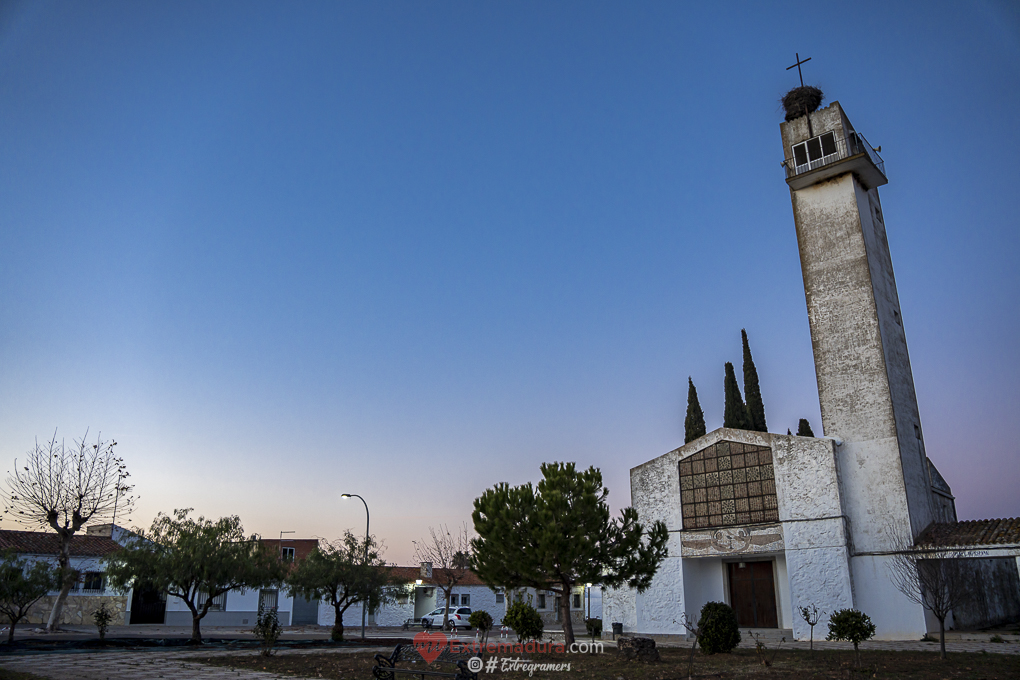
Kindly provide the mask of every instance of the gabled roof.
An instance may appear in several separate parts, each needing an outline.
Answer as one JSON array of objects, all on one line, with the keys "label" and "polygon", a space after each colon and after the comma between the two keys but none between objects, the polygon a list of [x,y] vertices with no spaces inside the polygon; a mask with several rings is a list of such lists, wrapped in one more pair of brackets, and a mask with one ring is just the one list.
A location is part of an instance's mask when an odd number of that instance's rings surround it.
[{"label": "gabled roof", "polygon": [[[49,555],[59,555],[60,538],[55,532],[43,532],[4,530],[0,530],[0,551],[12,550],[20,554]],[[100,557],[121,549],[120,545],[107,537],[99,536],[78,534],[73,537],[70,546],[70,556],[75,557]]]},{"label": "gabled roof", "polygon": [[918,537],[917,545],[937,543],[946,546],[1008,545],[1020,544],[1020,518],[1007,518],[1003,519],[992,519],[933,524]]},{"label": "gabled roof", "polygon": [[[441,578],[445,570],[436,568],[433,569],[433,578],[421,578],[419,567],[407,567],[396,566],[388,568],[393,581],[400,583],[413,583],[420,578],[424,584],[433,586],[437,585],[437,575]],[[472,571],[467,571],[462,578],[458,581],[457,586],[483,586],[487,585]]]}]

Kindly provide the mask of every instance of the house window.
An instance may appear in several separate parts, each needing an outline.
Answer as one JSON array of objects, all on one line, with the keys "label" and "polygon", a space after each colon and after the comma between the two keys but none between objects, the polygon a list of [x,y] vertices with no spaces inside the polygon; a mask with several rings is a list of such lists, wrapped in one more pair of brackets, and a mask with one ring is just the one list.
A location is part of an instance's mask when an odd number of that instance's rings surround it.
[{"label": "house window", "polygon": [[100,593],[105,591],[104,575],[103,572],[85,572],[80,575],[78,580],[72,588],[72,592],[95,593]]},{"label": "house window", "polygon": [[496,593],[495,600],[497,604],[504,604],[505,602],[505,597],[504,593]]},{"label": "house window", "polygon": [[295,547],[284,547],[281,551],[283,561],[288,562],[293,562],[295,558]]},{"label": "house window", "polygon": [[461,606],[468,606],[470,603],[470,596],[466,594],[462,594],[464,595],[461,595],[460,602]]},{"label": "house window", "polygon": [[[208,611],[225,611],[226,605],[227,593],[224,592],[214,597]],[[199,593],[196,602],[196,607],[202,608],[208,599],[208,593]]]},{"label": "house window", "polygon": [[450,596],[450,602],[451,606],[457,606],[458,604],[458,595],[454,594]]},{"label": "house window", "polygon": [[580,609],[582,606],[582,599],[580,594],[572,594],[572,607],[575,609]]},{"label": "house window", "polygon": [[537,609],[546,609],[546,596],[543,592],[537,595]]},{"label": "house window", "polygon": [[279,592],[275,589],[264,589],[260,591],[259,600],[259,608],[263,611],[268,611],[271,609],[278,609],[278,600]]},{"label": "house window", "polygon": [[777,499],[771,450],[765,447],[722,441],[680,461],[679,470],[683,529],[687,530],[778,521]]}]

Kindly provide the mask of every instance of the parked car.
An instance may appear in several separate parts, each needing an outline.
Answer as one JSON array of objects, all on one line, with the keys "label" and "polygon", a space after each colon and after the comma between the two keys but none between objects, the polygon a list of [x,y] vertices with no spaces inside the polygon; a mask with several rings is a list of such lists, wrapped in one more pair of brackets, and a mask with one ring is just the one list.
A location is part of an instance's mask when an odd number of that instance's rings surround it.
[{"label": "parked car", "polygon": [[[450,607],[449,612],[447,625],[449,629],[454,629],[458,628],[469,629],[470,627],[468,620],[472,612],[471,607]],[[422,626],[440,627],[443,623],[444,613],[445,607],[440,607],[425,615],[421,619]]]}]

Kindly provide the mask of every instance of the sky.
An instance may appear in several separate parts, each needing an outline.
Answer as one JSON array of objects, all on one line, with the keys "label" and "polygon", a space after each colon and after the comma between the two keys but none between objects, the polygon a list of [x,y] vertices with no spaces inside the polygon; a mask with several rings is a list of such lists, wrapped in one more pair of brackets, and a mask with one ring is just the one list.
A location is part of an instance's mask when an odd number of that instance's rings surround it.
[{"label": "sky", "polygon": [[821,433],[816,381],[789,192],[783,178],[779,97],[797,83],[794,54],[809,58],[803,77],[842,105],[855,126],[882,150],[890,183],[880,189],[928,453],[955,491],[960,519],[1020,516],[1020,471],[1013,432],[1020,411],[1017,158],[1020,154],[1020,9],[1010,2],[856,3],[851,11],[835,3],[514,2],[262,3],[5,2],[0,9],[0,472],[9,470],[39,438],[114,438],[140,499],[123,525],[147,527],[156,513],[189,507],[207,517],[238,514],[248,532],[331,538],[366,527],[361,495],[390,562],[414,563],[413,543],[434,527],[469,523],[473,499],[498,482],[538,481],[541,462],[564,461],[601,468],[614,510],[630,504],[629,469],[682,445],[688,375],[697,385],[709,430],[722,425],[724,362],[741,360],[740,329],[748,331],[771,431],[784,433],[804,417]]}]

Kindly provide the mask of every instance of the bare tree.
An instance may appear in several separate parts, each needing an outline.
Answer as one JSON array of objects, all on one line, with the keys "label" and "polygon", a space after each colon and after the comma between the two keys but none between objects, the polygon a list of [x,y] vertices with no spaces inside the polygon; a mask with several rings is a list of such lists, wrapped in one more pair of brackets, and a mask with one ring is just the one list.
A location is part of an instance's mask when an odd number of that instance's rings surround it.
[{"label": "bare tree", "polygon": [[119,504],[122,512],[129,512],[135,499],[125,495],[132,489],[123,482],[128,476],[123,460],[114,454],[115,441],[97,437],[94,444],[87,443],[88,431],[84,436],[66,448],[62,439],[58,442],[56,432],[47,444],[41,445],[36,441],[34,448],[27,452],[25,464],[19,465],[15,460],[15,469],[7,478],[8,495],[4,513],[23,525],[49,527],[59,535],[58,576],[61,587],[45,629],[51,633],[58,626],[61,610],[78,575],[70,566],[70,549],[73,536],[90,521],[110,520]]},{"label": "bare tree", "polygon": [[953,609],[965,603],[970,597],[966,574],[961,568],[960,559],[964,557],[964,551],[953,545],[947,525],[935,524],[919,538],[915,545],[902,541],[904,549],[893,556],[889,568],[891,579],[896,588],[908,599],[931,611],[938,620],[940,628],[940,657],[946,659],[945,640],[945,620]]},{"label": "bare tree", "polygon": [[452,534],[445,525],[438,528],[429,527],[430,538],[414,542],[416,556],[419,562],[428,563],[432,565],[432,578],[443,594],[445,603],[442,627],[445,631],[448,624],[450,600],[454,587],[470,573],[470,541],[466,524]]}]

